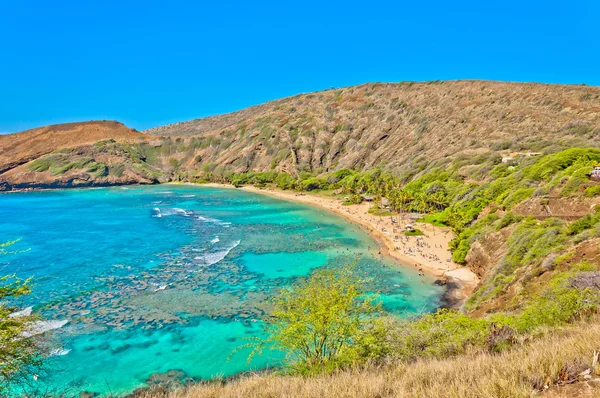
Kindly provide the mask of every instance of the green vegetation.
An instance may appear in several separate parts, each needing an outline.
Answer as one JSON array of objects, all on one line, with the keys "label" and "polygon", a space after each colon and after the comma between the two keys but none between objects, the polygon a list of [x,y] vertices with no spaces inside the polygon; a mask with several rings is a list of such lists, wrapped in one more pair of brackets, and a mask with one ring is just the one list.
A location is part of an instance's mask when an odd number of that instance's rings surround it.
[{"label": "green vegetation", "polygon": [[280,350],[286,353],[285,363],[287,371],[303,374],[312,374],[320,372],[329,372],[380,357],[384,351],[385,323],[375,297],[364,295],[361,284],[352,267],[346,266],[340,270],[326,269],[318,269],[306,280],[284,289],[273,301],[273,309],[266,328],[268,338],[255,344],[254,349],[250,357],[266,348]]},{"label": "green vegetation", "polygon": [[124,173],[125,169],[125,165],[122,163],[118,163],[109,168],[109,173],[117,177],[122,177]]},{"label": "green vegetation", "polygon": [[395,353],[401,360],[413,360],[424,357],[445,358],[475,349],[493,352],[501,351],[529,337],[553,327],[564,325],[596,313],[600,304],[600,293],[597,288],[580,289],[570,286],[573,280],[587,271],[596,270],[596,267],[586,263],[575,264],[569,271],[557,273],[550,281],[538,286],[538,292],[524,300],[519,309],[511,312],[499,312],[483,318],[476,318],[451,310],[440,310],[433,314],[423,316],[415,320],[402,322],[399,329],[394,332],[393,339],[396,345]]},{"label": "green vegetation", "polygon": [[[395,176],[379,168],[362,172],[344,169],[328,175],[314,176],[308,173],[293,176],[273,171],[260,182],[275,185],[277,181],[286,181],[285,189],[307,190],[318,189],[335,190],[345,197],[345,204],[359,203],[363,194],[388,198],[393,211],[422,213],[424,221],[435,225],[452,227],[457,235],[451,244],[454,260],[463,264],[472,243],[491,233],[502,231],[508,236],[506,255],[495,268],[489,271],[479,288],[466,303],[465,310],[472,311],[483,309],[477,317],[451,310],[443,310],[411,320],[395,321],[378,312],[376,316],[358,316],[357,320],[366,319],[365,325],[380,324],[380,329],[371,326],[359,327],[361,321],[344,330],[357,336],[345,335],[344,341],[353,343],[324,360],[317,359],[313,345],[306,342],[319,341],[314,332],[323,328],[315,327],[311,315],[322,303],[308,298],[320,297],[321,291],[339,291],[339,286],[331,288],[330,282],[338,279],[330,274],[326,283],[319,277],[304,285],[287,290],[276,306],[273,321],[269,326],[270,344],[289,353],[288,369],[303,374],[330,371],[366,361],[412,361],[424,358],[445,358],[473,351],[497,353],[552,329],[595,314],[600,304],[599,290],[593,285],[579,285],[575,282],[596,273],[596,266],[583,262],[564,267],[570,256],[568,250],[581,241],[600,235],[600,209],[570,223],[556,218],[538,220],[517,215],[513,208],[525,200],[539,200],[541,204],[547,203],[547,193],[554,192],[564,196],[584,194],[581,186],[589,181],[587,174],[600,159],[600,150],[576,148],[540,157],[525,157],[513,165],[501,164],[499,158],[491,156],[478,159],[457,159],[449,167],[433,169],[416,177]],[[264,173],[245,173],[241,175],[231,174],[228,178],[242,184],[264,177]],[[370,340],[376,349],[366,352],[361,345],[365,330],[371,330]],[[470,165],[472,180],[467,179],[460,173],[466,165]],[[507,301],[496,307],[489,305],[502,295]],[[374,214],[383,210],[375,205],[371,210]],[[337,319],[340,314],[330,315],[327,320]],[[406,235],[419,235],[419,231]]]},{"label": "green vegetation", "polygon": [[594,185],[596,186],[591,186],[586,188],[584,192],[586,197],[592,197],[600,195],[600,185]]},{"label": "green vegetation", "polygon": [[443,359],[476,351],[494,353],[503,351],[557,327],[592,316],[597,313],[600,302],[600,290],[585,282],[598,276],[596,265],[580,262],[563,271],[555,272],[550,280],[532,285],[531,291],[523,293],[522,299],[510,309],[478,318],[453,310],[441,309],[436,312],[405,320],[385,316],[372,297],[362,294],[360,281],[348,266],[340,270],[328,269],[317,270],[306,280],[283,290],[276,299],[266,327],[267,339],[256,343],[250,357],[266,348],[281,350],[286,353],[285,368],[288,372],[306,375],[334,371],[367,363],[411,362],[428,358]]},{"label": "green vegetation", "polygon": [[[33,315],[10,316],[19,309],[13,306],[14,300],[21,296],[28,295],[31,291],[31,279],[23,280],[13,275],[0,276],[0,394],[4,395],[8,390],[10,385],[17,382],[42,364],[42,351],[39,340],[35,337],[26,334],[33,324],[38,318]],[[19,241],[11,241],[0,244],[0,255],[15,254],[9,248]]]},{"label": "green vegetation", "polygon": [[[35,172],[42,172],[49,171],[52,176],[60,176],[72,170],[88,173],[92,178],[101,178],[110,175],[122,178],[127,166],[144,178],[156,181],[163,175],[153,164],[157,165],[159,152],[146,143],[130,144],[117,142],[111,139],[97,142],[91,146],[96,151],[112,155],[121,156],[125,160],[111,165],[95,160],[96,153],[85,150],[79,152],[72,149],[60,149],[34,160],[27,165],[28,169]],[[181,162],[174,158],[169,158],[169,164],[173,172],[179,170]],[[170,146],[167,150],[173,150]],[[88,151],[93,155],[87,155]]]},{"label": "green vegetation", "polygon": [[417,229],[416,229],[409,231],[405,231],[405,236],[421,236],[425,234],[421,231],[422,230]]}]

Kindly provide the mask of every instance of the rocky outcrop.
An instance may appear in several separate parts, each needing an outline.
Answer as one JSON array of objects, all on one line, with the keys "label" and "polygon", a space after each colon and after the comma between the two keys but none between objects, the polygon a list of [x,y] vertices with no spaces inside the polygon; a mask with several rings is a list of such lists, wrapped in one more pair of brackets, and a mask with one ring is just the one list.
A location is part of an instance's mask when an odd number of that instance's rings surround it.
[{"label": "rocky outcrop", "polygon": [[469,268],[482,280],[487,272],[496,266],[503,258],[507,252],[507,242],[510,235],[514,229],[514,226],[509,226],[498,231],[489,233],[472,243],[469,251],[466,257],[466,262]]}]

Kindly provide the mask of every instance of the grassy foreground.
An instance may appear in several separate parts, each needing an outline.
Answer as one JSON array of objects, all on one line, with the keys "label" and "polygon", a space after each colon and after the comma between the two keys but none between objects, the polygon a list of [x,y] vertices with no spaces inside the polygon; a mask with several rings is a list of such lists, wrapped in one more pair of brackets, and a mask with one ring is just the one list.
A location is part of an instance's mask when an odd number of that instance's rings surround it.
[{"label": "grassy foreground", "polygon": [[550,388],[553,397],[562,396],[552,386],[576,379],[579,373],[591,367],[594,352],[598,347],[600,339],[600,319],[596,318],[588,323],[582,323],[547,335],[529,344],[518,346],[499,354],[480,353],[476,355],[466,354],[443,360],[427,360],[406,364],[393,364],[377,367],[348,370],[331,375],[314,376],[307,378],[299,376],[280,376],[268,374],[247,376],[225,383],[198,384],[170,392],[163,391],[147,392],[139,396],[143,398],[165,397],[172,398],[239,397],[330,397],[516,397],[545,396],[544,390]]}]

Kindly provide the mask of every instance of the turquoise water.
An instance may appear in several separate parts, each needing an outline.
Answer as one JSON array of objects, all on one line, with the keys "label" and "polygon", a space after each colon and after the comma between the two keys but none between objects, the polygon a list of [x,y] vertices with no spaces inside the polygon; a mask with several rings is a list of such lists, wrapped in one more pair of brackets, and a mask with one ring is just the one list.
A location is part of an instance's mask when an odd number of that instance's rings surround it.
[{"label": "turquoise water", "polygon": [[19,193],[0,195],[0,242],[20,238],[17,248],[29,251],[0,258],[0,270],[4,273],[16,273],[22,277],[34,276],[34,291],[23,304],[41,312],[49,321],[46,325],[52,331],[57,349],[37,383],[60,390],[122,393],[143,386],[152,375],[178,369],[180,378],[205,379],[279,365],[281,353],[267,352],[246,364],[247,351],[241,350],[228,360],[232,351],[252,337],[261,337],[261,318],[268,310],[269,298],[281,287],[321,266],[338,266],[360,257],[359,271],[373,278],[368,289],[381,293],[384,307],[401,316],[433,310],[439,303],[440,289],[429,280],[423,283],[415,271],[376,258],[368,249],[376,248],[376,243],[356,226],[335,215],[320,209],[234,189],[170,185]]}]

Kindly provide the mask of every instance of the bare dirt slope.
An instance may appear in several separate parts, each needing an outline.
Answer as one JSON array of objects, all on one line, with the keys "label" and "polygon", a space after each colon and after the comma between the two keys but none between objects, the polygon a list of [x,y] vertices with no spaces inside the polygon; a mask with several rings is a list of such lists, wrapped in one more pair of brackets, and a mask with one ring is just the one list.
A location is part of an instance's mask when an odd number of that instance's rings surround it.
[{"label": "bare dirt slope", "polygon": [[0,174],[7,170],[28,162],[60,148],[72,148],[110,138],[133,140],[144,137],[144,135],[116,121],[89,121],[46,126],[8,135],[0,135]]},{"label": "bare dirt slope", "polygon": [[229,114],[184,122],[150,129],[145,133],[163,136],[198,136],[210,141],[197,150],[203,162],[237,171],[263,171],[273,167],[280,170],[321,172],[345,167],[370,168],[382,165],[397,172],[416,167],[425,161],[461,155],[471,156],[491,151],[537,151],[563,142],[570,145],[600,137],[600,87],[511,83],[484,81],[446,81],[425,83],[371,84],[293,96]]}]

